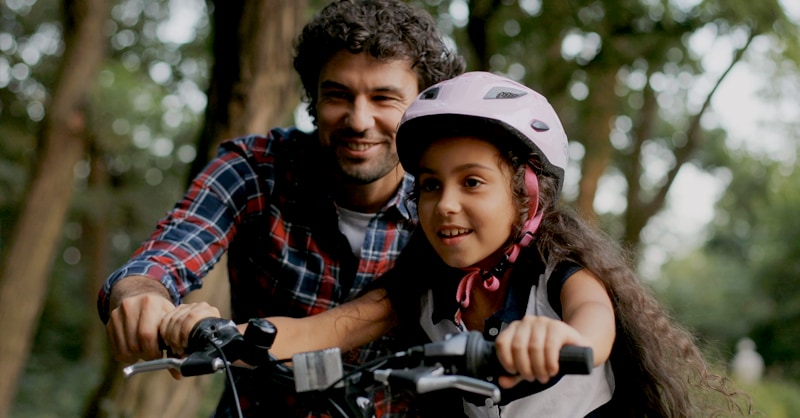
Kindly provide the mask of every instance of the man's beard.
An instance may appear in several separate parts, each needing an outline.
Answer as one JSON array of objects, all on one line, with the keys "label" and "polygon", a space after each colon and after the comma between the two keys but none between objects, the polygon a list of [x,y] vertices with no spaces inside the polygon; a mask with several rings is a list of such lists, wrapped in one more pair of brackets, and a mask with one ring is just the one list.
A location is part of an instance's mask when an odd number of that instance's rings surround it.
[{"label": "man's beard", "polygon": [[350,184],[363,185],[377,181],[396,169],[399,163],[399,159],[396,153],[390,153],[385,155],[380,161],[363,161],[359,163],[355,163],[351,160],[335,155],[336,163],[336,167],[342,179]]},{"label": "man's beard", "polygon": [[385,152],[370,159],[356,159],[337,153],[338,147],[346,147],[347,140],[350,138],[367,138],[368,135],[347,129],[339,129],[332,133],[330,139],[330,144],[326,148],[330,158],[341,179],[349,184],[360,185],[370,184],[382,178],[397,168],[399,162],[399,158],[396,152],[392,152],[386,145],[385,141],[369,141],[377,143],[376,147],[381,147]]}]

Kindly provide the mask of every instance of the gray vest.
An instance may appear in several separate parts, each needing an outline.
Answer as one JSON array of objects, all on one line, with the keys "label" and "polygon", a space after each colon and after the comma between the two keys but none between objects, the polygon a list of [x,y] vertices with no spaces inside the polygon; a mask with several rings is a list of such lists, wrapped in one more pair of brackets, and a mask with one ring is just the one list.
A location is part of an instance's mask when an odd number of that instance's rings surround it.
[{"label": "gray vest", "polygon": [[[583,417],[611,400],[614,389],[614,378],[610,363],[607,362],[594,368],[590,375],[566,375],[556,384],[540,392],[513,401],[503,406],[493,405],[480,406],[464,401],[464,413],[470,417],[523,417],[572,418]],[[446,335],[462,332],[452,320],[444,320],[433,324],[434,300],[431,290],[422,299],[420,321],[422,327],[432,341],[443,340]],[[561,319],[548,301],[547,282],[553,272],[555,266],[549,265],[544,274],[540,275],[538,285],[530,289],[526,314],[544,316],[556,319]],[[492,330],[488,330],[492,334],[497,334]]]}]

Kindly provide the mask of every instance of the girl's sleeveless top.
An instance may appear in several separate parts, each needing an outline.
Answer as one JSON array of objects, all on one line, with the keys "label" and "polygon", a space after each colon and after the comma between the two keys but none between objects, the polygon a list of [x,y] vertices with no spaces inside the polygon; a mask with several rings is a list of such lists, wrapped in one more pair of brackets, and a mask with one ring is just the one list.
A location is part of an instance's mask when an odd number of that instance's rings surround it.
[{"label": "girl's sleeveless top", "polygon": [[[464,413],[470,417],[525,417],[530,416],[556,418],[594,417],[602,415],[602,407],[610,401],[614,390],[614,378],[610,363],[608,362],[594,368],[590,375],[565,375],[554,384],[536,393],[498,404],[476,405],[464,399]],[[527,285],[521,289],[510,289],[506,304],[505,314],[500,315],[501,321],[495,321],[496,326],[487,325],[483,337],[492,339],[515,318],[508,315],[508,304],[525,306],[524,312],[517,306],[517,315],[539,315],[561,320],[558,298],[562,284],[581,267],[574,265],[562,265],[548,265],[533,286]],[[432,289],[421,297],[420,325],[427,335],[433,341],[443,340],[446,335],[465,331],[456,317],[442,318],[440,307],[434,315],[434,301],[443,299],[435,297]]]}]

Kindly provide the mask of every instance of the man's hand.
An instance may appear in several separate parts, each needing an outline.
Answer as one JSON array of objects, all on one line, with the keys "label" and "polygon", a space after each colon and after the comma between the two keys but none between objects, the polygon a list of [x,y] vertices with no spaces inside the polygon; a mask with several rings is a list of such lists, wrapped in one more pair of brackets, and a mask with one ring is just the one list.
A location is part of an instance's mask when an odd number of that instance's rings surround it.
[{"label": "man's hand", "polygon": [[125,363],[132,363],[140,359],[148,360],[161,358],[163,354],[158,343],[158,326],[163,316],[175,308],[166,289],[159,282],[145,276],[131,276],[123,279],[112,288],[111,297],[111,306],[112,310],[106,328],[112,352],[116,360]]}]

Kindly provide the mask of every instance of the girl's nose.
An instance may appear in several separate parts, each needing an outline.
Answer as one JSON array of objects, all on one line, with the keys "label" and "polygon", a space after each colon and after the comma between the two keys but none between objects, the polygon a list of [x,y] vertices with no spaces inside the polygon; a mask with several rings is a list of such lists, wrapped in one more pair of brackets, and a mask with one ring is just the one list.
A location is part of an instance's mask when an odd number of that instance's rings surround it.
[{"label": "girl's nose", "polygon": [[446,187],[443,187],[441,191],[439,200],[437,204],[437,209],[440,214],[444,216],[456,213],[460,210],[460,204],[457,193]]}]

